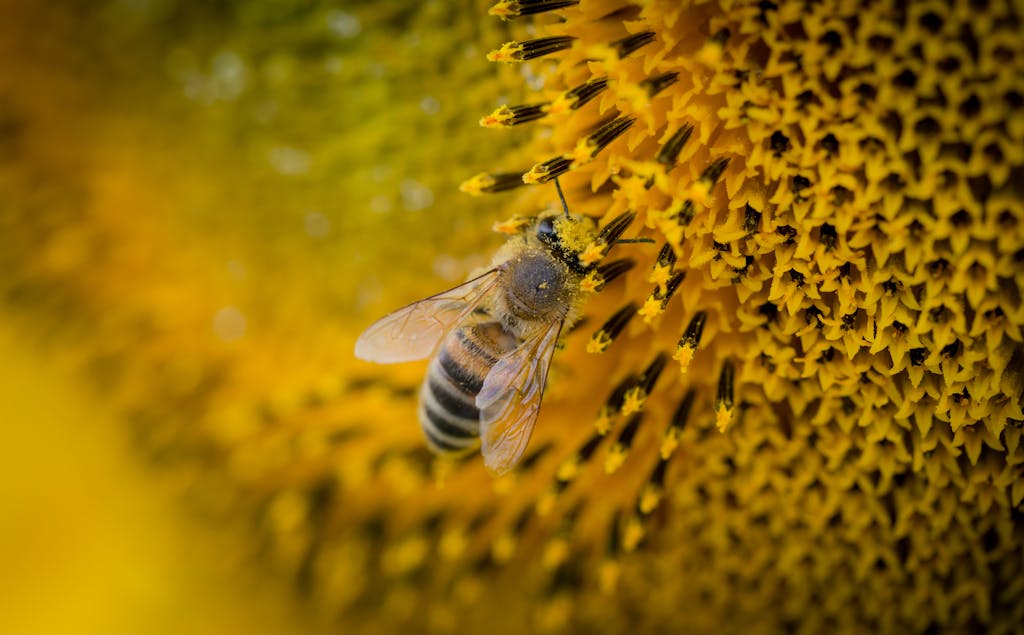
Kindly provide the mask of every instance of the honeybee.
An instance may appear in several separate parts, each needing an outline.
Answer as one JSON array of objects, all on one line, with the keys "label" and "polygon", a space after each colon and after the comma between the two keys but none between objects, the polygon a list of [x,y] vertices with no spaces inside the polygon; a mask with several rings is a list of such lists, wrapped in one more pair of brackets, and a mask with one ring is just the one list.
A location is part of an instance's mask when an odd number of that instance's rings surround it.
[{"label": "honeybee", "polygon": [[360,359],[380,363],[396,363],[431,358],[419,395],[418,417],[429,448],[437,454],[463,454],[479,446],[486,468],[494,475],[503,475],[516,466],[525,451],[539,414],[550,362],[561,332],[577,321],[583,298],[580,283],[597,264],[581,262],[580,256],[587,249],[606,249],[619,238],[631,219],[611,224],[599,233],[592,218],[570,214],[566,207],[564,213],[544,212],[498,250],[489,269],[457,287],[419,301],[391,313],[368,327],[356,341],[355,354]]}]

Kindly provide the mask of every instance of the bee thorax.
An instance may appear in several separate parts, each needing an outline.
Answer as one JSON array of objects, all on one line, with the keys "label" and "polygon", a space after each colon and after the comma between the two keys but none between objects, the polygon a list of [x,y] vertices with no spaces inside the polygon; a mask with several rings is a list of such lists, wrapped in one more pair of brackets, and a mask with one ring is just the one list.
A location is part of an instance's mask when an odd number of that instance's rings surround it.
[{"label": "bee thorax", "polygon": [[506,298],[508,309],[517,317],[523,319],[535,319],[551,317],[553,313],[563,311],[566,305],[566,293],[567,273],[564,266],[549,256],[540,253],[526,255],[509,263],[509,283],[506,288]]}]

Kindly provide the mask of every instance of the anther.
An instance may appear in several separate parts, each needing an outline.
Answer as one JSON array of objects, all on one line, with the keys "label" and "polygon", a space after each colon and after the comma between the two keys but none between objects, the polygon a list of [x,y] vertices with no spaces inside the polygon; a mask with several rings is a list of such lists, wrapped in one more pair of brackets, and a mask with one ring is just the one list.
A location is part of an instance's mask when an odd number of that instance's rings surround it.
[{"label": "anther", "polygon": [[474,195],[479,195],[483,193],[494,193],[508,190],[523,186],[525,173],[521,172],[515,172],[513,173],[499,173],[493,174],[481,173],[463,182],[460,186],[460,191]]},{"label": "anther", "polygon": [[631,302],[618,310],[606,321],[602,327],[591,336],[586,348],[587,352],[592,353],[603,353],[618,336],[636,313],[637,309],[636,304]]},{"label": "anther", "polygon": [[656,464],[647,482],[644,486],[637,501],[637,510],[641,515],[646,516],[650,515],[658,506],[661,502],[664,490],[664,479],[668,464],[667,459],[660,459]]},{"label": "anther", "polygon": [[640,48],[654,41],[656,34],[652,31],[646,31],[629,36],[612,43],[612,47],[616,50],[619,58],[623,59]]},{"label": "anther", "polygon": [[636,375],[630,374],[618,383],[599,410],[595,425],[598,434],[603,436],[609,432],[613,423],[620,412],[627,392],[636,385],[638,379]]},{"label": "anther", "polygon": [[662,460],[666,460],[671,457],[677,448],[683,431],[695,400],[696,392],[692,387],[685,395],[671,418],[670,422],[663,435],[659,452]]},{"label": "anther", "polygon": [[637,514],[633,514],[626,522],[622,538],[623,550],[628,553],[636,550],[640,545],[645,537],[646,532],[643,525],[643,518]]},{"label": "anther", "polygon": [[680,362],[680,367],[681,373],[685,374],[692,359],[695,351],[699,346],[706,320],[706,313],[703,311],[698,311],[691,319],[682,336],[678,343],[673,359]]},{"label": "anther", "polygon": [[762,216],[762,213],[751,207],[749,203],[745,205],[744,212],[744,230],[748,236],[756,232],[760,224]]},{"label": "anther", "polygon": [[598,583],[601,590],[605,593],[611,593],[616,589],[621,572],[620,566],[617,560],[621,546],[621,532],[620,528],[621,520],[617,513],[609,522],[608,539],[604,556],[598,570]]},{"label": "anther", "polygon": [[490,114],[481,118],[479,122],[481,126],[490,128],[509,127],[537,120],[547,115],[547,106],[550,104],[546,103],[512,106],[502,105]]},{"label": "anther", "polygon": [[593,455],[604,436],[595,433],[577,450],[575,454],[563,463],[556,472],[556,480],[567,483],[572,481],[577,476],[582,465],[586,463]]},{"label": "anther", "polygon": [[587,103],[607,88],[609,80],[605,77],[589,80],[567,91],[558,97],[549,105],[547,109],[549,113],[556,113],[578,109]]},{"label": "anther", "polygon": [[511,63],[517,63],[544,56],[570,48],[575,38],[568,36],[555,36],[519,42],[513,41],[503,44],[501,48],[487,54],[488,61]]},{"label": "anther", "polygon": [[669,72],[643,80],[638,85],[645,90],[648,96],[652,98],[665,89],[675,83],[678,79],[678,72]]},{"label": "anther", "polygon": [[731,360],[724,361],[719,380],[715,404],[716,424],[720,431],[724,431],[728,426],[731,421],[732,415],[734,408],[734,369]]},{"label": "anther", "polygon": [[656,263],[654,264],[648,277],[648,281],[659,287],[665,286],[671,278],[674,273],[674,265],[676,261],[676,256],[674,251],[670,245],[666,243],[662,247],[659,253]]},{"label": "anther", "polygon": [[635,266],[635,260],[628,259],[621,259],[600,265],[588,274],[581,283],[581,288],[586,291],[597,292],[601,291],[606,285],[630,270]]},{"label": "anther", "polygon": [[693,125],[687,124],[675,132],[661,147],[656,155],[655,159],[659,164],[664,165],[668,169],[675,165],[678,156],[692,134],[694,129]]},{"label": "anther", "polygon": [[591,160],[602,150],[631,127],[636,120],[635,117],[625,115],[616,118],[600,127],[584,139],[580,140],[571,155],[573,159],[573,167],[585,164]]},{"label": "anther", "polygon": [[630,417],[619,434],[615,442],[609,449],[605,459],[604,468],[607,474],[613,473],[619,469],[627,457],[637,431],[643,419],[643,412],[637,412]]},{"label": "anther", "polygon": [[598,241],[607,245],[616,241],[625,231],[635,218],[634,212],[623,212],[611,221],[599,232]]},{"label": "anther", "polygon": [[717,182],[729,163],[730,159],[728,158],[723,158],[715,161],[702,172],[700,180],[713,185]]},{"label": "anther", "polygon": [[533,510],[529,507],[525,507],[511,528],[507,528],[498,535],[491,544],[490,557],[495,564],[503,564],[511,560],[515,553],[519,538],[524,531],[529,520],[533,515]]},{"label": "anther", "polygon": [[518,216],[513,217],[502,221],[495,222],[492,226],[492,230],[498,233],[508,234],[513,235],[521,233],[525,229],[533,224],[534,219],[530,217]]},{"label": "anther", "polygon": [[627,415],[641,411],[647,398],[651,393],[656,382],[667,363],[668,355],[663,352],[658,354],[648,367],[644,371],[634,386],[629,389],[625,394],[621,410],[623,415]]},{"label": "anther", "polygon": [[654,289],[638,312],[644,319],[645,323],[650,323],[654,318],[663,313],[666,308],[669,301],[674,294],[685,277],[685,272],[675,272],[663,287],[659,286]]},{"label": "anther", "polygon": [[572,159],[565,156],[560,155],[535,165],[528,171],[521,176],[521,182],[528,184],[532,184],[545,183],[567,172],[572,164]]},{"label": "anther", "polygon": [[533,15],[568,7],[578,4],[578,0],[501,0],[489,9],[489,14],[505,19]]}]

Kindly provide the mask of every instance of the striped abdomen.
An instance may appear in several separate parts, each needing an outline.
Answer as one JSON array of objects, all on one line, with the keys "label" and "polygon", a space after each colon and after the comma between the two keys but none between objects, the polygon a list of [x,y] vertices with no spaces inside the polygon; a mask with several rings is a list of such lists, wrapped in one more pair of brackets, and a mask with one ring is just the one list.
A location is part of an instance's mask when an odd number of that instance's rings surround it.
[{"label": "striped abdomen", "polygon": [[447,335],[430,363],[420,394],[419,418],[430,449],[438,453],[458,453],[475,448],[479,438],[479,411],[474,402],[488,373],[500,357],[512,350],[520,342],[497,322],[485,317],[486,321],[466,323],[455,328]]}]

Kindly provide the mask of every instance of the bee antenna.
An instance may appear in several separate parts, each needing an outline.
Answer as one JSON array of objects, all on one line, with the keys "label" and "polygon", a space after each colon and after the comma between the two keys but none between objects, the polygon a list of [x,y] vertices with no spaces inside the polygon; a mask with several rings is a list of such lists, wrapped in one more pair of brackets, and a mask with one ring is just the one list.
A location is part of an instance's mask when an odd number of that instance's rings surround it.
[{"label": "bee antenna", "polygon": [[557,177],[555,177],[554,180],[559,197],[565,213],[565,217],[569,219],[570,215],[566,200],[559,182]]},{"label": "bee antenna", "polygon": [[631,239],[616,239],[613,244],[628,243],[655,243],[655,240],[651,238],[635,238]]}]

